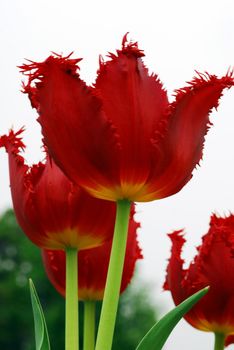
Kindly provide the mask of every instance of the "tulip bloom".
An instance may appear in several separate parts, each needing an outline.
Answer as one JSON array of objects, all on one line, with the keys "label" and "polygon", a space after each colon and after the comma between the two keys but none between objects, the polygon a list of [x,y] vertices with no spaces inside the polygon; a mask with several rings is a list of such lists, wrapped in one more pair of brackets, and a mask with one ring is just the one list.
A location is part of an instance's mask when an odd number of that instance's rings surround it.
[{"label": "tulip bloom", "polygon": [[183,238],[182,231],[176,231],[169,235],[172,241],[172,250],[171,255],[167,269],[166,281],[164,287],[166,290],[170,290],[174,301],[176,305],[200,289],[209,285],[210,289],[206,295],[186,314],[185,319],[194,327],[200,330],[223,335],[223,338],[234,332],[234,261],[233,257],[234,249],[234,215],[223,218],[213,215],[211,218],[209,231],[203,238],[201,246],[198,249],[198,253],[187,270],[182,267],[184,262],[181,256],[181,252],[185,239]]},{"label": "tulip bloom", "polygon": [[38,163],[29,168],[20,154],[20,150],[24,150],[25,147],[20,136],[22,131],[15,133],[11,130],[9,134],[1,137],[0,145],[5,146],[9,159],[10,182],[13,205],[17,219],[22,229],[32,242],[42,248],[53,249],[64,249],[71,247],[81,249],[97,246],[108,240],[112,239],[113,234],[116,210],[115,204],[110,202],[97,199],[92,197],[79,187],[71,182],[56,165],[52,159],[47,155],[44,163]]},{"label": "tulip bloom", "polygon": [[[80,251],[78,254],[78,262],[79,300],[87,301],[88,300],[94,301],[103,299],[111,248],[112,241],[109,241],[98,247]],[[65,255],[64,251],[46,250],[42,251],[44,265],[49,279],[58,292],[64,296],[65,296],[65,273],[66,269],[65,264]],[[138,244],[136,230],[139,224],[134,221],[133,217],[131,217],[129,225],[128,239],[121,287],[121,293],[125,290],[130,282],[133,275],[136,261],[142,258],[141,251]]]},{"label": "tulip bloom", "polygon": [[218,79],[215,75],[200,74],[185,87],[176,91],[174,102],[169,103],[166,92],[157,76],[149,73],[142,60],[144,53],[138,47],[137,43],[128,42],[124,35],[121,50],[117,50],[117,54],[110,54],[110,60],[105,62],[101,59],[96,81],[93,87],[87,86],[79,77],[78,59],[72,59],[68,56],[52,55],[40,63],[32,62],[21,67],[23,72],[29,76],[28,81],[23,90],[29,95],[32,106],[37,109],[44,139],[50,153],[56,162],[70,179],[84,188],[93,196],[113,201],[124,199],[142,202],[163,198],[175,194],[190,180],[194,168],[200,161],[206,133],[210,124],[208,116],[212,108],[218,106],[218,102],[223,90],[233,85],[232,73]]}]

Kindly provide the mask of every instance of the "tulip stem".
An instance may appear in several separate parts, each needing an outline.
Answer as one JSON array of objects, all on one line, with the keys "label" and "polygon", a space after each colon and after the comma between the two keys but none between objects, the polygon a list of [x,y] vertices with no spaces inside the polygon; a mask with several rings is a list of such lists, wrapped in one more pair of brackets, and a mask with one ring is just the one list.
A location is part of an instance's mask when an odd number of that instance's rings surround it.
[{"label": "tulip stem", "polygon": [[66,313],[65,320],[66,318],[65,335],[65,350],[79,350],[79,339],[78,316],[78,258],[77,249],[71,248],[67,248],[66,251]]},{"label": "tulip stem", "polygon": [[85,301],[84,304],[84,350],[94,350],[95,346],[95,301],[89,300],[91,301]]},{"label": "tulip stem", "polygon": [[214,350],[223,350],[225,345],[225,334],[221,333],[215,333],[215,341]]},{"label": "tulip stem", "polygon": [[129,217],[130,213],[131,202],[125,200],[117,201],[117,208],[115,226],[114,234],[111,253],[109,266],[101,313],[95,350],[111,350],[118,304],[124,262],[128,232]]}]

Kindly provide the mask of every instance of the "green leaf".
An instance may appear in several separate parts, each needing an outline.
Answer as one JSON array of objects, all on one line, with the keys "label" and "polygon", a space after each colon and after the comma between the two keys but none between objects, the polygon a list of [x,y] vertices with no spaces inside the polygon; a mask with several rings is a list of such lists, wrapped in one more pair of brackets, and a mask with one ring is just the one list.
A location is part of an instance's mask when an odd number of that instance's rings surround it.
[{"label": "green leaf", "polygon": [[35,332],[36,350],[50,350],[50,344],[49,339],[48,332],[45,319],[41,305],[34,285],[32,280],[30,279],[29,278],[29,283],[31,299],[32,306],[34,319]]},{"label": "green leaf", "polygon": [[143,338],[135,350],[161,350],[173,329],[184,315],[208,292],[209,288],[210,287],[206,287],[191,296],[184,301],[168,313],[152,327],[149,331]]}]

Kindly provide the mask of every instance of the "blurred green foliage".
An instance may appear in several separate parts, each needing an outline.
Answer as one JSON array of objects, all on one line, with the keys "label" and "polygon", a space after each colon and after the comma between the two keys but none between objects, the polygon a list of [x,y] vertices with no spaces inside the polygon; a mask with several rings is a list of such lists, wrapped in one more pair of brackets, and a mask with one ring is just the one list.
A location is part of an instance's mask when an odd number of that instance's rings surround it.
[{"label": "blurred green foliage", "polygon": [[[1,306],[0,319],[0,349],[15,350],[31,350],[35,349],[33,319],[28,284],[29,277],[33,279],[44,310],[51,341],[52,350],[60,350],[64,349],[64,300],[54,289],[50,284],[45,274],[41,259],[40,249],[33,245],[22,232],[16,221],[14,212],[10,209],[3,214],[0,220],[0,302]],[[142,337],[156,321],[156,310],[150,301],[149,295],[145,286],[135,288],[133,284],[128,289],[121,298],[119,308],[114,340],[113,345],[113,350],[134,350],[137,344]],[[80,322],[82,325],[83,314],[83,306],[81,303],[80,308]],[[97,319],[100,312],[101,304],[97,305]]]}]

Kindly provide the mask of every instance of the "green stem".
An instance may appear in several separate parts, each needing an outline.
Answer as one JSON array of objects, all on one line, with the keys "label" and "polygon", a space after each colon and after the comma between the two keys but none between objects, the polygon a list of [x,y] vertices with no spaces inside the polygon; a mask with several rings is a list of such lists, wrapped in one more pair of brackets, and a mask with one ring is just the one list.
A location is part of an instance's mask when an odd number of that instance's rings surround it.
[{"label": "green stem", "polygon": [[128,227],[131,202],[125,200],[117,201],[117,209],[115,227],[113,240],[110,261],[108,271],[106,284],[98,331],[96,346],[95,350],[111,350],[118,304],[124,262],[126,247],[128,232]]},{"label": "green stem", "polygon": [[79,350],[79,339],[78,316],[78,253],[76,248],[67,248],[66,251],[66,315],[65,320],[66,318],[65,335],[65,350]]},{"label": "green stem", "polygon": [[95,346],[95,301],[85,301],[84,304],[84,350],[94,350]]},{"label": "green stem", "polygon": [[221,333],[215,333],[215,341],[214,350],[222,350],[224,349],[225,341],[225,334]]}]

